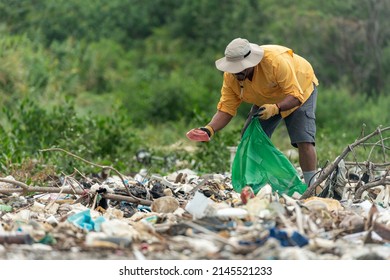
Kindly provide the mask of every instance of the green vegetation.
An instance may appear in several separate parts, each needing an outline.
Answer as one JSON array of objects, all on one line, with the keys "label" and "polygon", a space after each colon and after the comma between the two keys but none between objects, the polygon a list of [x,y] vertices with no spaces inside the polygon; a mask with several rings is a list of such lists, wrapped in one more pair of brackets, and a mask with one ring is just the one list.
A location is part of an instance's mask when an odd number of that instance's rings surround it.
[{"label": "green vegetation", "polygon": [[[0,104],[3,109],[0,119],[0,173],[8,174],[28,163],[37,171],[54,166],[58,172],[73,172],[75,168],[94,173],[94,168],[64,154],[39,151],[51,147],[60,147],[97,164],[112,165],[124,173],[133,173],[144,167],[151,172],[168,172],[182,167],[195,169],[201,172],[223,172],[229,170],[229,153],[227,146],[238,145],[241,128],[249,106],[244,104],[232,123],[209,143],[190,143],[185,137],[186,131],[193,127],[204,125],[214,114],[222,80],[222,73],[215,69],[214,61],[222,56],[226,44],[236,37],[242,37],[261,44],[280,44],[288,46],[311,61],[320,81],[317,109],[317,146],[320,165],[328,160],[332,161],[349,144],[359,137],[363,128],[365,134],[390,123],[390,116],[387,112],[390,107],[390,59],[390,3],[384,0],[313,1],[229,0],[225,1],[157,0],[151,1],[129,0],[56,0],[28,1],[0,0]],[[282,152],[291,148],[282,125],[271,139]],[[148,149],[153,156],[150,166],[137,162],[135,156],[140,149]],[[372,149],[365,147],[354,155],[363,159]],[[380,161],[382,154],[375,152],[371,155]]]}]

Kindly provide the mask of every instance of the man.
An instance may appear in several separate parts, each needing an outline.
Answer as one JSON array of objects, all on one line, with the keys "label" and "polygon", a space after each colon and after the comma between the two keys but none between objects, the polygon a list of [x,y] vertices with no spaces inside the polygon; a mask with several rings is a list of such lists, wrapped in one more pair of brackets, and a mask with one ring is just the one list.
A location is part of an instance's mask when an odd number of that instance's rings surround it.
[{"label": "man", "polygon": [[[299,160],[306,185],[314,183],[314,176],[316,172],[317,159],[315,147],[315,135],[316,131],[315,114],[318,81],[310,63],[287,47],[275,45],[264,45],[260,46],[249,42],[245,39],[237,38],[228,44],[225,50],[225,56],[215,62],[217,69],[224,71],[224,76],[220,100],[217,106],[217,112],[206,126],[197,129],[197,131],[205,131],[210,138],[218,131],[224,128],[237,113],[237,109],[242,102],[253,104],[243,129],[244,131],[255,113],[259,114],[259,121],[265,133],[270,137],[280,121],[284,119],[292,145],[298,148]],[[194,133],[193,129],[189,134]]]}]

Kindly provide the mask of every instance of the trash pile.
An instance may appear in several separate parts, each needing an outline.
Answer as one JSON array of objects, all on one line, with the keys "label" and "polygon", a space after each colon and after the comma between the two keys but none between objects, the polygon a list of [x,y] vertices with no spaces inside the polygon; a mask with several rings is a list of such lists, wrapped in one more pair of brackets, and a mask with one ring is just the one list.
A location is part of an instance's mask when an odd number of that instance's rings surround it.
[{"label": "trash pile", "polygon": [[331,190],[325,181],[317,193],[323,193],[327,186],[327,194],[339,192],[337,199],[329,195],[313,196],[303,200],[297,195],[290,196],[276,192],[267,183],[256,195],[247,187],[237,194],[232,187],[230,174],[208,174],[200,176],[191,170],[183,169],[165,176],[147,174],[146,170],[142,170],[133,177],[112,175],[105,178],[73,177],[60,177],[48,187],[28,186],[10,176],[0,179],[0,259],[135,259],[139,260],[174,259],[185,260],[216,259],[284,259],[323,260],[346,259],[390,259],[390,184],[381,185],[365,190],[358,201],[353,198],[353,177],[349,178]]}]

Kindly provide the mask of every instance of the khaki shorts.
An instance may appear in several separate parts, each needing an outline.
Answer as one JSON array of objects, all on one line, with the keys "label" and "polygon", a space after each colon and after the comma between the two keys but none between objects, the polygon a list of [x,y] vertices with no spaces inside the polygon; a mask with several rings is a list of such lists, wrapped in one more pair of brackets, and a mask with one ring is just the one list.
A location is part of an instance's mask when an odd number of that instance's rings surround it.
[{"label": "khaki shorts", "polygon": [[[313,91],[311,95],[305,103],[300,107],[284,119],[290,139],[291,144],[295,147],[297,147],[297,143],[301,143],[303,142],[315,144],[316,124],[315,119],[315,115],[317,96],[317,87],[315,86]],[[274,131],[282,119],[281,114],[274,116],[267,120],[259,120],[262,127],[265,133],[266,133],[270,139]],[[242,135],[249,123],[252,118],[252,115],[258,111],[259,107],[255,105],[253,105],[246,121],[244,127],[242,131]]]}]

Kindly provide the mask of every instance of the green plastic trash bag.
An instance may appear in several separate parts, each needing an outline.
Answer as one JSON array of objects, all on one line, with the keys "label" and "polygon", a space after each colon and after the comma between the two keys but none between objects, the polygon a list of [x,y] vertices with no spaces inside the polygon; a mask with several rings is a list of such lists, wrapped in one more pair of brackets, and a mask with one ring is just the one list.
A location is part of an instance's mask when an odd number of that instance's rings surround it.
[{"label": "green plastic trash bag", "polygon": [[274,146],[263,130],[257,118],[253,118],[246,130],[238,147],[232,165],[232,184],[235,191],[240,193],[245,186],[251,186],[255,194],[266,184],[270,184],[273,190],[281,194],[285,193],[290,196],[295,192],[303,194],[307,187],[300,179],[297,171],[285,155]]}]

